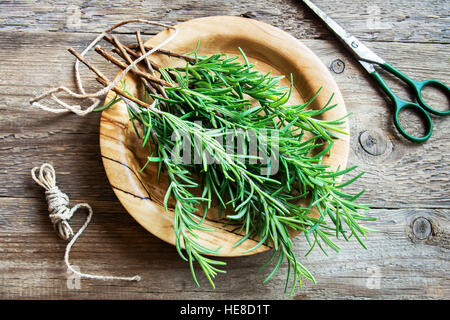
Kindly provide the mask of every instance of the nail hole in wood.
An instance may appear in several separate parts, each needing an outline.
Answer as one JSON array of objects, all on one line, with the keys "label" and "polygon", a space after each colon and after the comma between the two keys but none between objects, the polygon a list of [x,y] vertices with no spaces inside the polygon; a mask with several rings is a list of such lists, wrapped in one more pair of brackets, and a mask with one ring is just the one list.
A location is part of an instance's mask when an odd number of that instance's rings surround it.
[{"label": "nail hole in wood", "polygon": [[385,153],[387,148],[387,141],[386,137],[382,132],[369,130],[361,133],[359,137],[359,141],[362,148],[368,153],[372,155],[377,156],[381,155]]},{"label": "nail hole in wood", "polygon": [[415,237],[420,240],[424,240],[428,238],[431,235],[432,231],[432,226],[431,222],[427,219],[423,217],[419,217],[414,220],[412,226],[412,230]]},{"label": "nail hole in wood", "polygon": [[336,59],[332,61],[330,65],[330,70],[337,74],[340,74],[344,72],[345,68],[345,63],[340,59]]}]

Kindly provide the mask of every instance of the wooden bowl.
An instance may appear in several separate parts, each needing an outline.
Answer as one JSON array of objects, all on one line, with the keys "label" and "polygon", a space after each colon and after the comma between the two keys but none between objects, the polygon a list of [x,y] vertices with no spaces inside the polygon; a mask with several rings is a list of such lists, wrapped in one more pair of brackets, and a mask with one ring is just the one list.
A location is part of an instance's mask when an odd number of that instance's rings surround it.
[{"label": "wooden bowl", "polygon": [[[257,62],[256,69],[264,72],[271,71],[275,75],[285,75],[286,79],[282,80],[280,84],[289,86],[289,75],[293,73],[294,89],[289,103],[296,104],[307,102],[322,86],[321,92],[309,107],[314,108],[322,108],[334,93],[334,101],[338,106],[322,115],[322,119],[336,119],[346,115],[346,110],[341,93],[329,71],[314,53],[299,41],[282,30],[255,20],[236,17],[216,16],[192,20],[177,25],[179,32],[177,37],[164,48],[181,53],[191,52],[200,40],[199,54],[226,53],[233,56],[239,56],[238,47],[242,48],[251,62]],[[140,170],[147,159],[147,155],[133,129],[123,101],[102,112],[100,127],[100,141],[101,153],[106,173],[113,189],[118,198],[130,215],[147,230],[168,243],[175,244],[175,237],[173,229],[173,210],[164,211],[162,204],[167,187],[167,183],[164,178],[158,185],[156,174],[156,166],[149,165],[141,174]],[[200,243],[210,248],[221,247],[219,256],[242,256],[244,251],[254,246],[257,241],[249,239],[236,248],[232,247],[242,236],[235,232],[233,226],[225,226],[217,218],[217,209],[213,207],[204,223],[216,231],[197,231]],[[349,136],[343,135],[333,145],[330,156],[324,159],[324,163],[331,165],[333,169],[346,167],[349,149]],[[178,59],[156,54],[151,58],[163,66],[185,65]],[[153,46],[167,37],[170,31],[163,31],[148,41],[148,45]],[[131,76],[127,78],[127,90],[136,93],[136,80]],[[271,249],[263,245],[248,254],[253,254]],[[107,96],[105,103],[109,102],[116,94],[110,92]],[[316,211],[310,213],[317,216]]]}]

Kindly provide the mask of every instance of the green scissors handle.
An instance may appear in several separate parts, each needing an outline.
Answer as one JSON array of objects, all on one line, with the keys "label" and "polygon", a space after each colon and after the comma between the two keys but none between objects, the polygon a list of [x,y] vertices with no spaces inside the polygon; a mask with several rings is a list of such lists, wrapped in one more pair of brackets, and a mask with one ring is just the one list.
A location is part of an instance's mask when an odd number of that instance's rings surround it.
[{"label": "green scissors handle", "polygon": [[437,80],[432,80],[416,81],[412,80],[390,64],[385,62],[384,64],[380,64],[381,67],[392,74],[396,76],[407,84],[413,91],[417,100],[418,104],[424,109],[429,112],[439,116],[443,116],[450,115],[450,109],[443,111],[437,110],[428,105],[423,99],[422,92],[425,87],[433,87],[439,90],[443,93],[450,98],[450,88],[442,82]]},{"label": "green scissors handle", "polygon": [[[423,142],[430,138],[433,128],[432,120],[427,112],[440,116],[450,115],[450,110],[441,111],[437,110],[426,104],[421,93],[425,87],[432,86],[443,92],[450,100],[450,88],[441,82],[436,80],[414,81],[386,62],[356,38],[350,34],[309,0],[302,0],[304,4],[312,10],[352,53],[366,70],[377,82],[393,102],[395,108],[394,113],[394,124],[403,136],[413,142]],[[374,69],[374,64],[378,65],[407,84],[413,90],[417,103],[405,101],[397,97],[387,85],[378,72]],[[425,123],[425,134],[421,137],[416,137],[409,134],[405,131],[399,121],[399,113],[406,108],[415,110],[423,119]]]},{"label": "green scissors handle", "polygon": [[[370,73],[386,94],[389,96],[393,103],[394,107],[394,123],[399,132],[407,139],[414,142],[423,142],[427,140],[431,137],[433,129],[432,120],[428,113],[429,112],[441,116],[448,115],[450,114],[450,110],[442,111],[434,109],[424,102],[422,95],[423,88],[427,86],[435,86],[440,90],[450,97],[450,90],[446,85],[439,81],[435,80],[416,81],[412,80],[394,67],[387,63],[379,65],[384,69],[405,82],[413,91],[418,103],[416,103],[405,101],[397,97],[387,85],[378,72],[374,69]],[[419,137],[408,134],[399,121],[399,114],[404,109],[408,109],[416,111],[420,115],[424,122],[425,128],[425,132],[423,136]]]},{"label": "green scissors handle", "polygon": [[[394,123],[399,132],[407,139],[414,142],[423,142],[427,140],[431,137],[433,129],[432,119],[427,112],[440,116],[450,115],[450,110],[441,111],[437,110],[426,104],[422,96],[422,90],[428,86],[434,86],[450,98],[450,88],[443,83],[436,80],[414,81],[397,69],[388,63],[384,62],[383,64],[379,64],[381,67],[401,80],[409,86],[412,90],[418,103],[416,103],[405,101],[397,97],[387,85],[378,72],[373,67],[370,73],[383,90],[390,98],[393,102],[394,106]],[[404,109],[408,109],[416,111],[420,115],[424,122],[425,128],[425,134],[421,137],[413,136],[405,131],[399,120],[399,114]]]}]

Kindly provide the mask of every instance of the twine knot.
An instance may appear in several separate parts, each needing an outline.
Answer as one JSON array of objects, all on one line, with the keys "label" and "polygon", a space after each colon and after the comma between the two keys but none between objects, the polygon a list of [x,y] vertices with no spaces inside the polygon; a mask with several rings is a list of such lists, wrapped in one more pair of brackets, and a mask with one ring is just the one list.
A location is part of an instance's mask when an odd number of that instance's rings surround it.
[{"label": "twine knot", "polygon": [[[53,167],[49,164],[45,163],[40,168],[38,167],[33,168],[32,172],[32,176],[35,182],[42,186],[45,190],[46,197],[48,204],[49,217],[59,237],[65,240],[69,240],[74,234],[72,229],[68,222],[75,212],[74,208],[69,208],[70,201],[68,196],[59,189],[56,185],[56,175]],[[39,170],[39,174],[35,175],[37,170]]]},{"label": "twine knot", "polygon": [[[95,279],[110,280],[140,281],[140,276],[126,277],[106,276],[86,274],[76,270],[69,264],[69,255],[71,248],[77,239],[87,227],[91,220],[93,213],[93,211],[90,205],[86,203],[77,204],[71,208],[69,207],[70,203],[69,197],[56,186],[56,176],[55,171],[52,165],[45,162],[41,167],[35,167],[31,170],[31,174],[34,181],[45,189],[46,197],[48,204],[49,217],[59,237],[65,240],[71,239],[66,248],[65,255],[65,262],[69,270],[81,277]],[[75,212],[82,207],[86,208],[88,211],[88,215],[84,224],[75,235],[69,223],[69,221]]]},{"label": "twine knot", "polygon": [[73,215],[74,211],[69,208],[69,200],[68,196],[64,193],[56,186],[55,186],[45,192],[47,201],[48,203],[49,217],[59,237],[65,240],[70,239],[74,234],[72,229],[68,222]]}]

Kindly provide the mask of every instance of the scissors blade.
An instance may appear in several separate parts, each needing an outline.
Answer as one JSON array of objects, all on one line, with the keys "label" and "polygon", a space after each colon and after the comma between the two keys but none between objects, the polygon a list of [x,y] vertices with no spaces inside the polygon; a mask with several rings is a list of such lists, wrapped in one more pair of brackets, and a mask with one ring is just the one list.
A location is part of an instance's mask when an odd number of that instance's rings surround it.
[{"label": "scissors blade", "polygon": [[315,4],[308,0],[302,0],[304,4],[308,6],[326,25],[341,41],[353,54],[359,61],[366,70],[371,74],[374,70],[373,66],[369,67],[367,63],[362,63],[365,61],[374,63],[379,64],[383,64],[386,62],[370,49],[367,47],[355,37],[350,34],[331,18],[315,5]]}]

